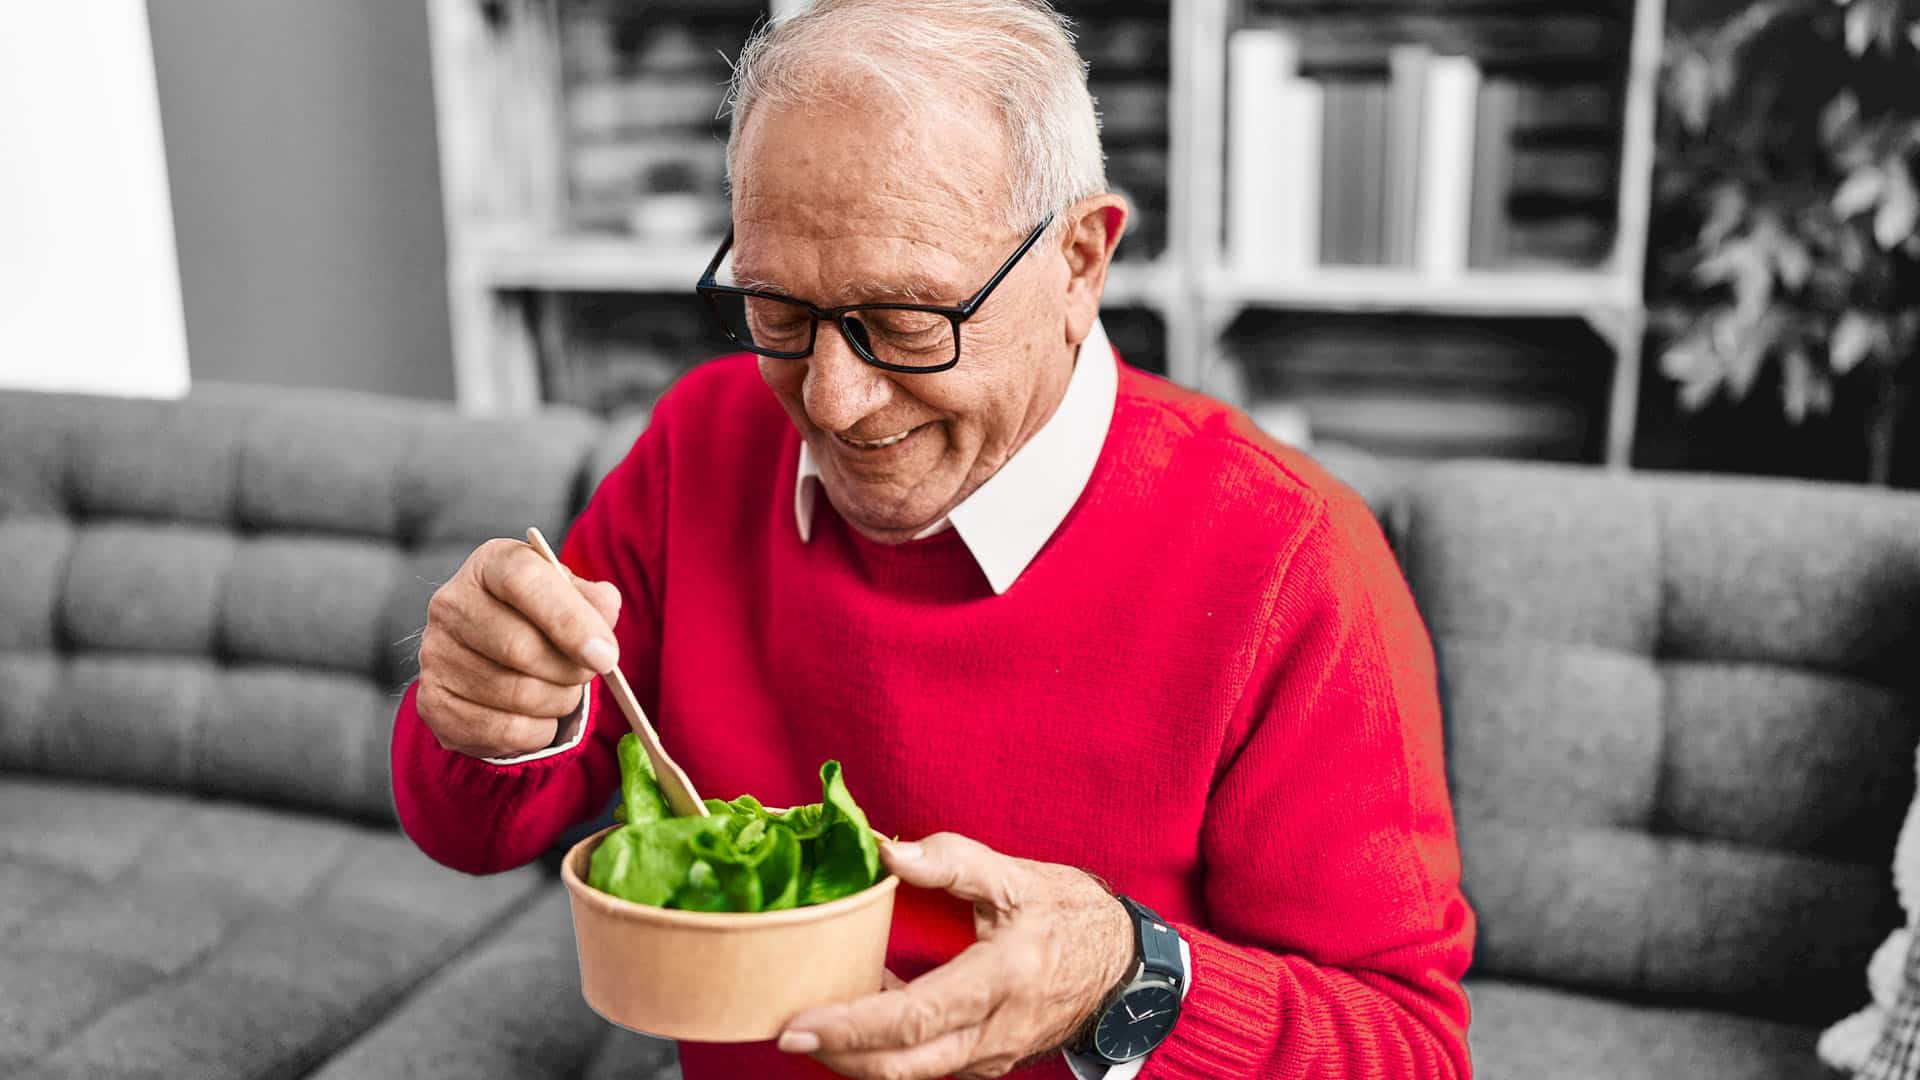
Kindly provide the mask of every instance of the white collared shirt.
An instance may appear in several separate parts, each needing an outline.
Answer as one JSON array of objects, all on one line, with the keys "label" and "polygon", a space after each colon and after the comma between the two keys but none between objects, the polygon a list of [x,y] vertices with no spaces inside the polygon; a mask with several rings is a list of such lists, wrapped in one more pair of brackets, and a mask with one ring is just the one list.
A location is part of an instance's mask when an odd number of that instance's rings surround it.
[{"label": "white collared shirt", "polygon": [[[990,477],[941,519],[915,535],[916,540],[954,527],[997,595],[1005,593],[1038,554],[1081,496],[1104,445],[1117,397],[1117,362],[1103,325],[1097,319],[1079,347],[1069,384],[1052,417]],[[802,542],[810,541],[813,513],[821,482],[818,463],[802,440],[795,489],[795,520]]]}]

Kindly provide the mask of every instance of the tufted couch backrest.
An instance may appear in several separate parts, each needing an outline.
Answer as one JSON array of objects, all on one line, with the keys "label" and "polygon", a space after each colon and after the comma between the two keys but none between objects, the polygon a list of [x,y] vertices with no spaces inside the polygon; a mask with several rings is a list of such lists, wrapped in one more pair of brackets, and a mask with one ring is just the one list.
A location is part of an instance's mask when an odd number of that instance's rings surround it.
[{"label": "tufted couch backrest", "polygon": [[1411,488],[1400,523],[1400,556],[1435,639],[1448,708],[1449,762],[1469,894],[1481,916],[1478,973],[1572,985],[1632,998],[1698,1003],[1807,1022],[1830,1020],[1864,1002],[1864,961],[1898,918],[1888,868],[1894,837],[1912,792],[1915,744],[1920,724],[1920,496],[1790,482],[1610,474],[1588,469],[1475,464],[1432,468]]},{"label": "tufted couch backrest", "polygon": [[446,406],[354,395],[213,388],[176,403],[0,391],[0,769],[243,797],[373,819],[392,819],[388,748],[396,696],[413,674],[416,635],[432,592],[482,540],[539,525],[556,543],[584,500],[603,433],[600,421],[572,411],[502,422],[462,418]]}]

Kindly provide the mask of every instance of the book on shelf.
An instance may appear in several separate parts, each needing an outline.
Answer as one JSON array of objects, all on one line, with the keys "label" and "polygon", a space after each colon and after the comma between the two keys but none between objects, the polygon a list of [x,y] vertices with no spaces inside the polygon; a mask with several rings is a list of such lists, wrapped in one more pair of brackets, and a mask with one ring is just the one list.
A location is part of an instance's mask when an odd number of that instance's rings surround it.
[{"label": "book on shelf", "polygon": [[1607,256],[1617,193],[1618,90],[1603,84],[1542,76],[1484,75],[1479,60],[1418,45],[1396,45],[1385,54],[1385,68],[1314,68],[1314,78],[1302,75],[1303,44],[1292,29],[1261,26],[1235,31],[1228,40],[1227,264],[1239,273],[1282,278],[1306,276],[1319,267],[1391,267],[1431,280],[1457,279],[1470,270],[1595,266]]},{"label": "book on shelf", "polygon": [[1434,55],[1425,45],[1394,45],[1388,57],[1384,245],[1384,264],[1406,268],[1416,264],[1417,217],[1421,208],[1423,129],[1428,116],[1424,102]]},{"label": "book on shelf", "polygon": [[1475,102],[1482,79],[1471,58],[1435,55],[1423,46],[1402,46],[1392,50],[1388,78],[1329,78],[1324,85],[1323,155],[1319,165],[1321,192],[1321,263],[1331,266],[1388,266],[1417,270],[1429,276],[1455,276],[1467,267],[1475,183]]},{"label": "book on shelf", "polygon": [[1489,80],[1482,85],[1478,94],[1474,135],[1474,172],[1468,262],[1474,269],[1502,266],[1511,253],[1510,226],[1507,201],[1512,164],[1512,135],[1518,107],[1519,87],[1510,80]]},{"label": "book on shelf", "polygon": [[1390,107],[1387,83],[1377,79],[1327,79],[1323,84],[1324,112],[1320,188],[1322,192],[1320,262],[1326,266],[1375,266],[1387,263],[1387,195],[1386,188]]},{"label": "book on shelf", "polygon": [[1229,40],[1230,115],[1228,197],[1230,230],[1227,252],[1235,265],[1245,271],[1286,276],[1303,274],[1318,264],[1320,257],[1320,162],[1324,101],[1320,86],[1297,75],[1298,46],[1291,36],[1277,29],[1239,30]]},{"label": "book on shelf", "polygon": [[1469,261],[1471,211],[1474,203],[1474,132],[1477,99],[1481,81],[1479,67],[1469,57],[1432,57],[1426,64],[1424,79],[1422,138],[1419,157],[1414,246],[1417,267],[1425,274],[1436,277],[1456,277],[1467,269]]}]

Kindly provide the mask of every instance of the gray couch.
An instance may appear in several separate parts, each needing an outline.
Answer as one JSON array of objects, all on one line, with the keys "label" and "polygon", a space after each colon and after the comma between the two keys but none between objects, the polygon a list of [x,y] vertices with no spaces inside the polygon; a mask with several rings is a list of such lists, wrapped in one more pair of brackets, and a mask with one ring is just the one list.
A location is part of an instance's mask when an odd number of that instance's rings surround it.
[{"label": "gray couch", "polygon": [[[437,407],[353,397],[212,390],[172,404],[0,392],[0,1074],[33,1077],[672,1077],[671,1047],[607,1028],[579,1002],[567,907],[548,864],[476,879],[435,867],[394,830],[386,769],[389,722],[428,595],[478,541],[538,524],[555,537],[638,429],[563,412],[517,423],[465,420]],[[1378,508],[1435,635],[1445,685],[1453,782],[1469,890],[1483,921],[1471,991],[1481,1077],[1813,1077],[1817,1028],[1862,1003],[1865,956],[1897,918],[1885,866],[1912,781],[1920,627],[1920,498],[1795,484],[1616,476],[1580,469],[1469,464],[1408,471],[1342,455],[1331,460]]]}]

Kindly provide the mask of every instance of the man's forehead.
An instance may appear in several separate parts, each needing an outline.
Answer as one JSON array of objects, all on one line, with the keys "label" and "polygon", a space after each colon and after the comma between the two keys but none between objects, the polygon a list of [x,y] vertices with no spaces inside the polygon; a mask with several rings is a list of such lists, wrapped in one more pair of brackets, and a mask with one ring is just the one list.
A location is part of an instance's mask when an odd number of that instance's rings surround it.
[{"label": "man's forehead", "polygon": [[826,306],[848,303],[888,301],[938,303],[955,303],[979,287],[978,249],[983,241],[978,222],[964,219],[947,223],[929,219],[905,220],[897,213],[879,213],[871,207],[813,220],[789,206],[774,214],[758,214],[748,205],[736,210],[736,244],[722,272],[739,284],[774,289]]},{"label": "man's forehead", "polygon": [[733,268],[736,277],[825,305],[884,300],[953,303],[978,288],[979,264],[1001,241],[998,211],[1010,194],[1003,143],[993,132],[967,122],[926,126],[924,117],[885,107],[860,109],[832,100],[798,104],[783,103],[754,111],[742,131],[732,204],[736,241]]},{"label": "man's forehead", "polygon": [[722,274],[736,284],[779,291],[824,306],[863,302],[956,303],[980,283],[967,283],[959,274],[937,272],[929,263],[911,259],[871,260],[839,256],[831,249],[818,253],[784,245],[769,249],[763,248],[730,267],[731,273]]},{"label": "man's forehead", "polygon": [[885,108],[859,110],[830,103],[780,104],[754,111],[739,136],[734,165],[734,211],[737,224],[749,215],[775,220],[792,229],[828,230],[847,220],[867,218],[888,226],[934,235],[979,223],[983,209],[1001,207],[1011,190],[1003,137],[995,130],[959,118],[940,124]]}]

